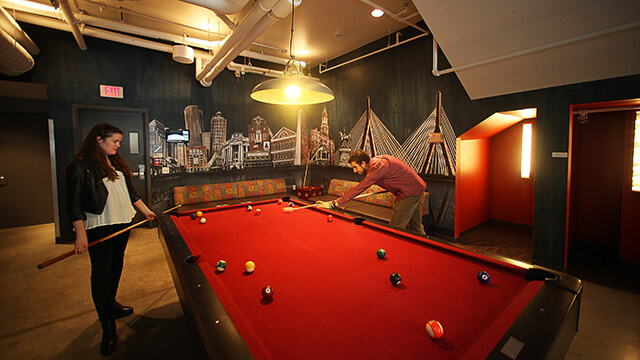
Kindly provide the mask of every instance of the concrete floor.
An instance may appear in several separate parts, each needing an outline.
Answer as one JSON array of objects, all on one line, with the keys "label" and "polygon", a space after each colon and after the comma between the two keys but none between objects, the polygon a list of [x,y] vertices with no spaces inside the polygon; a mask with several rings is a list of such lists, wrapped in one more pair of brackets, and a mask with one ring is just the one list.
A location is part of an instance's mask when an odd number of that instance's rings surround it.
[{"label": "concrete floor", "polygon": [[[54,245],[54,224],[45,224],[0,231],[0,359],[103,359],[99,352],[101,330],[90,296],[89,276],[90,272],[88,255],[73,256],[39,271],[35,265],[72,249],[72,245]],[[125,266],[118,297],[119,302],[136,307],[134,315],[117,321],[120,340],[117,349],[110,357],[114,359],[196,359],[194,347],[182,313],[156,229],[141,228],[133,230],[125,259]],[[585,282],[579,329],[565,359],[613,359],[640,360],[640,294]]]}]

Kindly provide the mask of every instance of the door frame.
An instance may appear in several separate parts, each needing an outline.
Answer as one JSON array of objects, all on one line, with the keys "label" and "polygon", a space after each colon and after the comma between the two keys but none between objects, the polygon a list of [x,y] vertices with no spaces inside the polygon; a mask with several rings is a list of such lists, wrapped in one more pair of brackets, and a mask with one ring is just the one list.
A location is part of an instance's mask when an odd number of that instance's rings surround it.
[{"label": "door frame", "polygon": [[151,210],[152,206],[151,201],[151,178],[149,172],[150,157],[149,154],[148,134],[149,130],[148,111],[147,109],[118,107],[100,106],[90,105],[72,104],[72,123],[74,138],[74,154],[80,150],[82,144],[81,131],[79,124],[79,112],[82,110],[89,110],[107,112],[123,112],[142,115],[143,126],[143,146],[144,156],[145,186],[146,188],[143,196],[143,200]]}]

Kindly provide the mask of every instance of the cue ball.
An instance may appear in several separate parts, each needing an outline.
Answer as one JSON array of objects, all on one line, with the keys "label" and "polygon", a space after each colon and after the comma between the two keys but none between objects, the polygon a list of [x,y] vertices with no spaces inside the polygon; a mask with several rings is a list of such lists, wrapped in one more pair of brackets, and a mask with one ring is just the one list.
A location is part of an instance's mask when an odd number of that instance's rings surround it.
[{"label": "cue ball", "polygon": [[246,272],[252,273],[255,269],[255,263],[253,261],[249,261],[245,263],[245,268]]},{"label": "cue ball", "polygon": [[255,215],[260,215],[261,213],[261,208],[260,210],[259,208],[255,210]]},{"label": "cue ball", "polygon": [[385,250],[381,248],[382,249],[378,249],[376,255],[377,253],[378,258],[380,259],[384,259],[386,255],[386,251]]},{"label": "cue ball", "polygon": [[197,216],[196,213],[192,213],[191,212],[190,217],[192,220],[196,219]]},{"label": "cue ball", "polygon": [[394,272],[390,275],[390,279],[391,283],[395,286],[400,284],[401,282],[401,278],[399,274]]},{"label": "cue ball", "polygon": [[227,264],[226,261],[222,260],[219,260],[216,265],[216,270],[220,272],[224,272],[226,268]]},{"label": "cue ball", "polygon": [[333,220],[333,216],[332,215],[328,215],[327,217],[327,221],[330,222],[334,221]]},{"label": "cue ball", "polygon": [[200,219],[200,223],[202,224],[206,223],[206,219],[205,217],[201,217]]},{"label": "cue ball", "polygon": [[435,320],[431,320],[427,322],[426,326],[426,330],[430,337],[436,339],[440,339],[443,335],[443,328],[441,324],[437,321]]},{"label": "cue ball", "polygon": [[477,273],[477,278],[482,284],[486,284],[490,281],[490,277],[489,274],[485,271],[481,271]]},{"label": "cue ball", "polygon": [[252,206],[250,205],[249,204],[246,208],[247,211],[251,211],[252,210]]},{"label": "cue ball", "polygon": [[272,299],[273,297],[273,289],[269,286],[265,286],[262,290],[262,297],[265,299]]},{"label": "cue ball", "polygon": [[201,211],[197,211],[196,213],[197,217],[201,217],[203,216],[203,212]]}]

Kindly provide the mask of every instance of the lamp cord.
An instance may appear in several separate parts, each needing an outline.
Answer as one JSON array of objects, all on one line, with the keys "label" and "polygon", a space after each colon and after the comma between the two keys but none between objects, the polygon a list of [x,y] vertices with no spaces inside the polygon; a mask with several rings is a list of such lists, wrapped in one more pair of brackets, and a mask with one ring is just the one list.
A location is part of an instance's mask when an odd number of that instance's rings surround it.
[{"label": "lamp cord", "polygon": [[290,46],[290,55],[291,59],[294,59],[295,58],[292,51],[293,36],[294,28],[294,20],[295,4],[295,0],[291,0],[292,6],[292,11],[291,16],[292,14],[291,27]]}]

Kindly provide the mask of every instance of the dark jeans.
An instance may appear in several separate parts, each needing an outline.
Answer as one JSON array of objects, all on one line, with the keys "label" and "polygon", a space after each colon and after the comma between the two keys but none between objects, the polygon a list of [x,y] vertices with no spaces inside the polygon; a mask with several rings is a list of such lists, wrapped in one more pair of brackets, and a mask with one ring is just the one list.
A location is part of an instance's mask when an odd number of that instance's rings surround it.
[{"label": "dark jeans", "polygon": [[[125,251],[129,237],[130,231],[127,231],[119,235],[89,248],[89,253],[91,261],[91,290],[92,296],[100,321],[102,321],[112,316],[112,303],[115,299],[123,267]],[[119,224],[113,225],[103,226],[87,230],[87,234],[89,243],[95,241],[127,227],[130,224]]]}]

